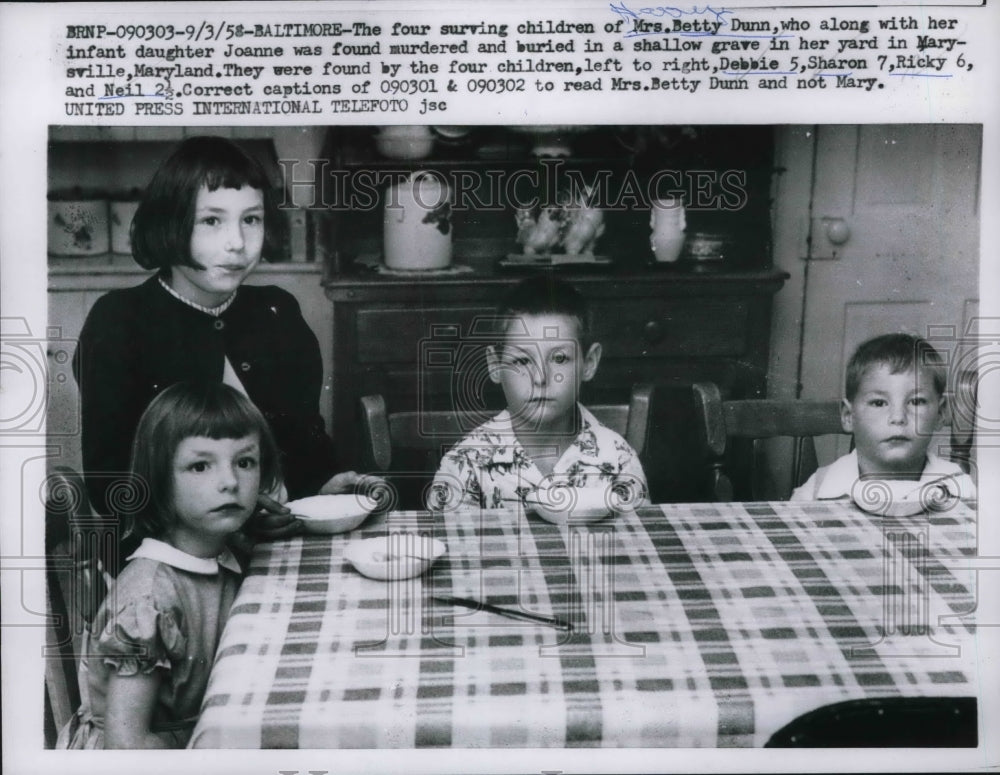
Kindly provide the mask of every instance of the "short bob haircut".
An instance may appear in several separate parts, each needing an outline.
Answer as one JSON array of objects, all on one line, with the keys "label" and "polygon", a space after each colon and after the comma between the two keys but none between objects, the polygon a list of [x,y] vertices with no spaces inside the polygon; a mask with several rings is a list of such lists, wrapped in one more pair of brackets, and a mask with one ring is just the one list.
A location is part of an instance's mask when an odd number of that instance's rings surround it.
[{"label": "short bob haircut", "polygon": [[275,261],[282,256],[285,230],[278,208],[277,195],[261,164],[234,143],[225,138],[212,136],[195,136],[182,141],[153,176],[136,211],[130,230],[133,258],[144,268],[164,271],[177,264],[198,268],[191,257],[190,244],[194,225],[197,196],[203,185],[212,191],[222,188],[240,188],[248,186],[262,191],[264,207],[264,241],[262,256]]},{"label": "short bob haircut", "polygon": [[521,327],[517,321],[521,315],[561,315],[574,319],[577,324],[577,337],[582,351],[586,354],[592,343],[591,313],[587,301],[573,285],[552,275],[540,274],[525,279],[514,286],[504,295],[496,309],[496,333],[501,337],[499,344],[503,345],[507,335],[515,334]]},{"label": "short bob haircut", "polygon": [[265,492],[273,490],[280,482],[279,453],[266,419],[247,397],[231,387],[220,382],[181,382],[168,387],[152,400],[140,419],[133,444],[131,468],[134,487],[144,481],[148,496],[134,515],[127,533],[141,537],[162,537],[178,521],[174,507],[173,479],[174,457],[181,442],[186,438],[200,436],[216,439],[241,438],[253,434],[258,435],[260,456],[260,489]]},{"label": "short bob haircut", "polygon": [[904,333],[894,333],[875,337],[864,342],[858,346],[847,365],[845,380],[845,398],[853,402],[865,373],[872,367],[883,365],[893,374],[920,369],[929,371],[935,389],[940,397],[946,392],[947,378],[944,360],[939,352],[925,339]]}]

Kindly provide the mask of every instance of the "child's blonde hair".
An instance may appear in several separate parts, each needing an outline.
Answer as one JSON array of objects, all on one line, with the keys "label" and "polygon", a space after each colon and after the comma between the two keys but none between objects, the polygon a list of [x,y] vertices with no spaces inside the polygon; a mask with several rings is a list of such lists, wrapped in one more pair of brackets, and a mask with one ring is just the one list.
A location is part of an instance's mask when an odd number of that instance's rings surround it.
[{"label": "child's blonde hair", "polygon": [[249,399],[238,391],[222,383],[175,383],[155,397],[140,418],[133,445],[131,467],[133,483],[146,497],[131,519],[127,533],[141,537],[158,537],[164,535],[176,522],[173,487],[173,463],[177,448],[185,438],[200,436],[215,439],[241,438],[253,434],[258,435],[260,455],[260,487],[263,492],[275,489],[280,480],[279,452],[265,418]]},{"label": "child's blonde hair", "polygon": [[868,369],[878,365],[885,365],[893,375],[911,370],[927,369],[931,376],[935,389],[940,397],[945,394],[947,379],[944,360],[938,351],[926,340],[920,337],[902,333],[894,333],[874,337],[859,345],[848,362],[845,379],[845,397],[851,402],[856,395],[861,381]]}]

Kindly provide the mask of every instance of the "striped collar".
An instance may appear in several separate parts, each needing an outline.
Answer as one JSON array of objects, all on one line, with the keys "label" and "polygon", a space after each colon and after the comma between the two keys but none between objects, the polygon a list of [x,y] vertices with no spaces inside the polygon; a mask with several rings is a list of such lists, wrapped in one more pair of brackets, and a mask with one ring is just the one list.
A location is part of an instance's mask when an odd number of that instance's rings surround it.
[{"label": "striped collar", "polygon": [[206,307],[190,300],[175,291],[165,280],[161,275],[157,278],[160,285],[173,297],[183,303],[197,310],[214,317],[218,317],[228,309],[236,298],[236,290],[232,295],[219,305],[215,307]]}]

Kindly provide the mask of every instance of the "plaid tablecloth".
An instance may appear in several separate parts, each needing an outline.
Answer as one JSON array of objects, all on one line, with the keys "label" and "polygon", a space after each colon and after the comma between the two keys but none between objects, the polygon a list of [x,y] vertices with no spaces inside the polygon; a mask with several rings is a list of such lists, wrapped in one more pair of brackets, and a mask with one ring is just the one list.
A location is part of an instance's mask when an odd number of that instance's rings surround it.
[{"label": "plaid tablecloth", "polygon": [[[967,621],[974,606],[975,575],[962,561],[975,552],[975,509],[963,503],[946,512],[892,521],[867,515],[846,502],[665,505],[583,527],[559,527],[512,511],[438,516],[420,512],[393,512],[346,536],[300,538],[259,546],[226,627],[192,745],[196,747],[388,748],[392,747],[757,746],[800,714],[843,700],[905,696],[976,696],[976,643]],[[427,576],[385,583],[361,577],[342,558],[347,541],[399,531],[419,531],[445,540],[449,550]],[[434,594],[469,597],[574,621],[573,632],[433,602]]]}]

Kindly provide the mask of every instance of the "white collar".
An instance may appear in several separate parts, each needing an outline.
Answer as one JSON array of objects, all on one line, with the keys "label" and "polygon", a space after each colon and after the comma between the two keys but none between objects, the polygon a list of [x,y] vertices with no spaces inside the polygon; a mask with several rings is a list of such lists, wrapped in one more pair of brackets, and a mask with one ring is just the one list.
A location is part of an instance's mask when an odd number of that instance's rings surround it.
[{"label": "white collar", "polygon": [[[855,485],[861,478],[856,450],[852,450],[849,454],[840,457],[827,467],[816,493],[816,500],[834,499],[850,497]],[[963,475],[961,468],[956,464],[928,452],[924,468],[920,480],[912,483],[914,491],[919,493],[922,487],[934,480],[941,479],[941,485],[947,488],[951,495],[961,497],[962,493],[952,491],[959,487],[956,478]]]},{"label": "white collar", "polygon": [[[490,432],[497,433],[501,435],[515,435],[512,424],[512,418],[509,410],[505,409],[489,420],[485,428]],[[593,427],[598,422],[592,414],[583,404],[577,402],[577,407],[580,414],[581,422],[578,430],[578,434],[582,432],[589,427]]]},{"label": "white collar", "polygon": [[242,570],[237,560],[228,548],[224,548],[217,558],[203,558],[194,556],[179,549],[163,541],[148,537],[143,539],[142,544],[126,559],[145,558],[160,562],[185,571],[206,575],[217,575],[220,566],[241,575]]},{"label": "white collar", "polygon": [[236,290],[224,301],[216,307],[206,307],[190,300],[180,294],[169,285],[162,276],[158,276],[158,280],[160,284],[168,293],[181,302],[197,310],[214,317],[218,317],[228,309],[236,298]]}]

